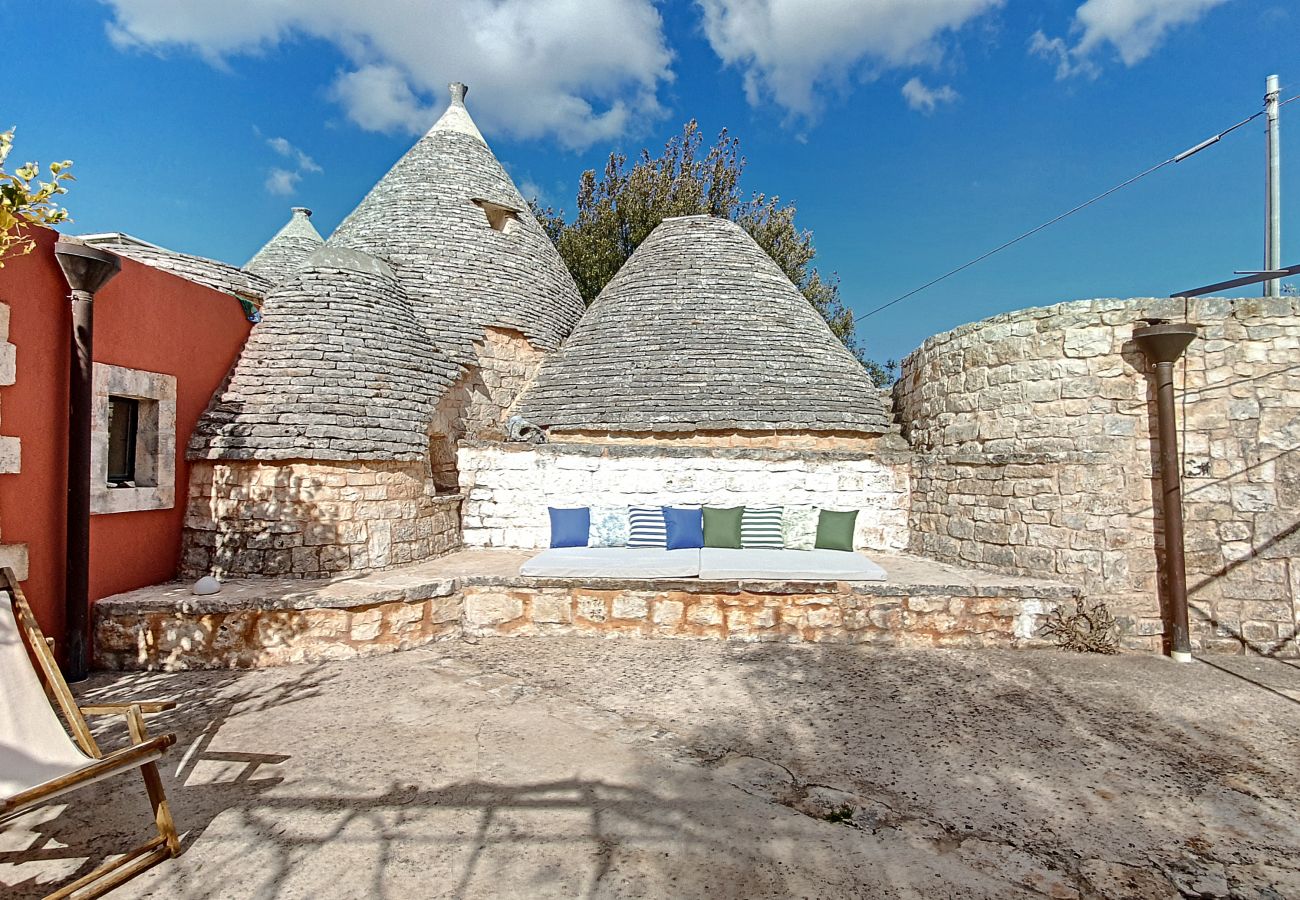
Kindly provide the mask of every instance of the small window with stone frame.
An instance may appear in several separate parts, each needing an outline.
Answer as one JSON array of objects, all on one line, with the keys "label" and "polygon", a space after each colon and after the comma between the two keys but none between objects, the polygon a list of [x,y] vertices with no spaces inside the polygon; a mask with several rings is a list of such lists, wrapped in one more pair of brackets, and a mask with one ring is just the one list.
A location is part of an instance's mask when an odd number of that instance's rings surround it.
[{"label": "small window with stone frame", "polygon": [[135,487],[136,462],[139,427],[140,401],[133,397],[109,396],[109,429],[107,482],[112,487]]}]

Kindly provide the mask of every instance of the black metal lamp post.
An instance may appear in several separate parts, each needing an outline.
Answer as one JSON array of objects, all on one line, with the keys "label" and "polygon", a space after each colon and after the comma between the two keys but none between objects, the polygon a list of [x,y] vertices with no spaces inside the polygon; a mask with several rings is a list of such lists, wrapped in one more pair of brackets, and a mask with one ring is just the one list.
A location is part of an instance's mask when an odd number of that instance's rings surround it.
[{"label": "black metal lamp post", "polygon": [[1197,335],[1196,326],[1185,323],[1171,323],[1163,319],[1148,318],[1145,326],[1135,329],[1133,337],[1149,363],[1153,364],[1156,384],[1165,551],[1163,568],[1170,602],[1171,630],[1170,655],[1176,661],[1191,662],[1184,550],[1184,526],[1182,514],[1181,479],[1173,382],[1173,366]]},{"label": "black metal lamp post", "polygon": [[67,681],[80,681],[87,676],[87,618],[89,578],[90,485],[93,352],[93,297],[120,269],[120,259],[113,254],[75,241],[59,240],[55,246],[55,255],[71,289],[72,325],[70,338],[65,589],[65,629],[64,662]]}]

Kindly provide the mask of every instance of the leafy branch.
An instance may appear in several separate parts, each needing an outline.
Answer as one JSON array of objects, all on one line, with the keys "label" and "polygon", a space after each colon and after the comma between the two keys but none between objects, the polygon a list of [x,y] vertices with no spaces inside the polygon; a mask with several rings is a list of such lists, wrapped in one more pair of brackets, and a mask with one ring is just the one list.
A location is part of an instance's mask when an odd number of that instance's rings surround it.
[{"label": "leafy branch", "polygon": [[76,179],[67,171],[72,165],[71,161],[54,162],[49,165],[49,181],[39,181],[41,170],[38,162],[28,162],[8,173],[3,166],[12,149],[15,128],[0,133],[0,268],[7,256],[28,254],[35,248],[35,240],[29,232],[32,225],[50,226],[70,221],[67,210],[59,206],[54,197],[67,193],[67,182]]}]

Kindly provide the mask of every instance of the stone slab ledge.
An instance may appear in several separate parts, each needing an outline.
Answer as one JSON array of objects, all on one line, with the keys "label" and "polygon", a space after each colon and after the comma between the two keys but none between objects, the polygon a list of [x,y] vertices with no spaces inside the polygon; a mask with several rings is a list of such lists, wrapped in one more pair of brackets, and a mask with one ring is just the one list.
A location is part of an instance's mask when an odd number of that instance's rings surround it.
[{"label": "stone slab ledge", "polygon": [[887,464],[906,464],[913,458],[910,450],[884,448],[868,450],[806,450],[751,447],[713,447],[706,445],[685,446],[583,442],[566,443],[558,439],[553,442],[542,444],[477,440],[461,440],[461,448],[492,449],[508,452],[534,452],[541,456],[577,456],[586,457],[663,459],[708,457],[713,458],[773,461],[794,460],[817,461],[854,460],[872,459]]}]

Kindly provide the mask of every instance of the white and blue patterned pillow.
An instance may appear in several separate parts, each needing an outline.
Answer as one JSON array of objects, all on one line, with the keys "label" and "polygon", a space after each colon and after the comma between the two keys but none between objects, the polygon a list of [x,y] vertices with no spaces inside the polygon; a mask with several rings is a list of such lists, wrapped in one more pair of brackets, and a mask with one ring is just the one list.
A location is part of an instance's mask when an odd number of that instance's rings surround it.
[{"label": "white and blue patterned pillow", "polygon": [[782,529],[784,548],[796,550],[813,550],[815,545],[819,513],[818,508],[813,506],[786,506],[783,511]]},{"label": "white and blue patterned pillow", "polygon": [[783,529],[783,507],[772,507],[754,508],[746,506],[742,514],[741,525],[741,547],[747,549],[765,548],[776,549],[784,548]]},{"label": "white and blue patterned pillow", "polygon": [[627,547],[630,536],[630,522],[629,509],[625,507],[592,507],[591,512],[589,547]]},{"label": "white and blue patterned pillow", "polygon": [[640,507],[634,506],[629,509],[630,530],[627,546],[631,548],[667,548],[666,524],[662,506]]}]

